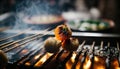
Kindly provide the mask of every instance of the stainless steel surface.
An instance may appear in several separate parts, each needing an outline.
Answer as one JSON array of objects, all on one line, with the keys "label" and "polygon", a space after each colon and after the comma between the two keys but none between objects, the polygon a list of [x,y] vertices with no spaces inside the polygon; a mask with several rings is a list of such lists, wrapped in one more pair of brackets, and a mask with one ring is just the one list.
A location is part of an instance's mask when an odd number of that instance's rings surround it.
[{"label": "stainless steel surface", "polygon": [[[78,36],[91,37],[116,37],[120,38],[120,34],[114,34],[102,33],[98,33],[84,32],[72,32],[73,37],[74,36]],[[29,30],[24,33],[26,34],[36,34],[41,33],[42,35],[41,31],[42,32],[44,31],[36,30]],[[5,30],[7,31],[2,31],[5,33],[18,33],[22,30]],[[54,34],[53,30],[51,33],[47,33],[50,35],[54,35]]]}]

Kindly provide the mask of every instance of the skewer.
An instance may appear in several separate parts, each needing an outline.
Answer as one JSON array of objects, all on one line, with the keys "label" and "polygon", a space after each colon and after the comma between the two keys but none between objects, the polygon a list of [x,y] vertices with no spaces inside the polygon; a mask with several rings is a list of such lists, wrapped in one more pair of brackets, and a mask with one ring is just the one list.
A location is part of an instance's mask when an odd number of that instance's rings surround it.
[{"label": "skewer", "polygon": [[[0,48],[1,49],[5,48],[11,45],[24,41],[28,39],[34,38],[39,37],[37,36],[43,35],[43,36],[51,32],[51,31],[46,33],[46,29],[43,33],[44,34],[41,34],[41,33],[30,36],[24,38],[13,42],[6,45],[6,44],[1,46],[1,45],[0,44],[1,47]],[[30,40],[28,40],[28,41],[29,41]]]},{"label": "skewer", "polygon": [[24,64],[32,58],[33,58],[35,54],[39,53],[39,51],[41,51],[44,45],[43,46],[43,42],[42,42],[39,44],[38,42],[36,46],[38,46],[36,50],[32,53],[25,59],[20,63]]},{"label": "skewer", "polygon": [[21,64],[26,65],[24,64],[34,58],[34,56],[38,54],[40,51],[41,50],[43,49],[41,48],[39,48],[37,49],[33,52],[26,58],[21,61],[16,62],[15,64],[19,62],[21,62],[18,64]]},{"label": "skewer", "polygon": [[100,50],[103,50],[103,43],[105,42],[101,41]]},{"label": "skewer", "polygon": [[90,50],[91,50],[91,53],[89,57],[92,63],[90,69],[93,69],[94,65],[94,51],[95,41],[94,41]]},{"label": "skewer", "polygon": [[28,43],[36,39],[44,36],[48,34],[49,33],[45,33],[41,36],[37,36],[31,39],[29,39],[29,40],[24,42],[20,44],[18,44],[10,48],[3,52],[7,52],[18,47]]},{"label": "skewer", "polygon": [[31,67],[37,67],[35,65],[38,61],[39,63],[39,60],[47,53],[45,52],[39,56],[36,60],[32,62]]},{"label": "skewer", "polygon": [[43,69],[45,66],[46,65],[51,61],[52,61],[52,60],[55,56],[57,53],[55,53],[47,59],[39,68],[40,69],[42,68]]},{"label": "skewer", "polygon": [[73,52],[70,52],[66,58],[61,62],[60,61],[57,67],[57,69],[65,69],[65,65],[67,61],[71,58]]},{"label": "skewer", "polygon": [[[28,58],[29,56],[34,55],[34,54],[36,51],[40,50],[42,47],[40,47],[41,44],[38,44],[36,45],[36,43],[35,44],[31,45],[31,48],[29,49],[29,52],[31,52],[31,54],[27,56],[25,59]],[[15,60],[14,64],[17,64],[18,61],[23,58],[24,56],[22,55],[23,57],[19,58],[19,59]],[[34,47],[34,45],[37,47]],[[16,55],[13,55],[16,56]],[[24,49],[23,50],[24,50]],[[32,51],[32,52],[31,51]],[[17,54],[17,53],[16,53]]]},{"label": "skewer", "polygon": [[63,54],[64,50],[63,48],[58,54],[56,57],[57,62],[62,54]]},{"label": "skewer", "polygon": [[117,60],[118,58],[119,68],[120,66],[120,49],[118,41],[117,44],[118,53]]},{"label": "skewer", "polygon": [[87,48],[84,53],[83,51],[83,58],[82,56],[80,63],[81,61],[80,69],[83,69],[83,65],[85,61],[87,54]]},{"label": "skewer", "polygon": [[30,28],[26,30],[18,33],[18,34],[13,35],[2,39],[0,39],[0,41],[2,41],[15,37],[25,33],[27,31],[31,29],[32,28]]},{"label": "skewer", "polygon": [[98,55],[103,56],[103,51],[104,53],[103,48],[104,50],[103,46],[104,42],[102,40],[100,46],[100,47]]},{"label": "skewer", "polygon": [[79,52],[76,56],[75,58],[75,62],[73,64],[71,69],[75,69],[77,62],[78,64],[79,56],[81,55],[83,48],[84,45],[86,41],[83,41],[80,47]]},{"label": "skewer", "polygon": [[14,40],[12,40],[5,43],[1,44],[0,45],[1,48],[3,46],[14,42]]},{"label": "skewer", "polygon": [[110,63],[111,59],[110,56],[111,58],[110,53],[111,55],[110,48],[110,42],[108,42],[108,43],[107,47],[108,45],[107,52],[108,53],[105,63],[106,61],[106,69],[110,69]]}]

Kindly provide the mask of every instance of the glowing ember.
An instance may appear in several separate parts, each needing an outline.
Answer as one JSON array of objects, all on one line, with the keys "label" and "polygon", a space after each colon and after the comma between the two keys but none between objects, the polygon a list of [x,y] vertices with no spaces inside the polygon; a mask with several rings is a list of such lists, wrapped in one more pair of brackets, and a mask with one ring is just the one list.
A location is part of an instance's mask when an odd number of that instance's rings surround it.
[{"label": "glowing ember", "polygon": [[71,60],[73,63],[75,60],[76,55],[75,51],[72,55]]},{"label": "glowing ember", "polygon": [[31,65],[30,62],[26,62],[25,65],[30,66]]},{"label": "glowing ember", "polygon": [[91,65],[91,63],[90,58],[89,60],[87,56],[85,63],[83,67],[85,68],[83,69],[89,69]]},{"label": "glowing ember", "polygon": [[98,57],[95,56],[94,60],[97,62],[99,61]]},{"label": "glowing ember", "polygon": [[40,54],[36,55],[34,58],[35,60],[39,58],[40,56]]},{"label": "glowing ember", "polygon": [[116,58],[112,63],[112,65],[114,68],[115,69],[120,69],[119,64]]},{"label": "glowing ember", "polygon": [[24,49],[24,51],[23,49],[21,53],[25,53],[29,51],[26,49]]},{"label": "glowing ember", "polygon": [[46,53],[35,65],[35,67],[39,67],[41,65],[52,55],[54,55],[50,53]]},{"label": "glowing ember", "polygon": [[69,61],[67,64],[66,62],[66,69],[71,69],[71,65]]},{"label": "glowing ember", "polygon": [[91,65],[91,61],[89,59],[88,61],[85,65],[84,68],[86,69],[90,67]]}]

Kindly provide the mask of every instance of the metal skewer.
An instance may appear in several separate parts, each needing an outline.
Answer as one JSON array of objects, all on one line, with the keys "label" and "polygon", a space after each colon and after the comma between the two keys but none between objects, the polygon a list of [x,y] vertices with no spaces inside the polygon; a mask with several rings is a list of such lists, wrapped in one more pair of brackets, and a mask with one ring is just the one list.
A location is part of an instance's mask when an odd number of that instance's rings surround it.
[{"label": "metal skewer", "polygon": [[28,43],[36,39],[44,36],[48,34],[49,33],[51,33],[49,32],[47,33],[42,34],[44,35],[38,36],[37,36],[24,42],[20,44],[18,44],[4,51],[5,52],[7,52],[18,47]]},{"label": "metal skewer", "polygon": [[75,69],[77,62],[78,64],[79,56],[81,55],[83,48],[84,45],[86,41],[83,41],[80,47],[79,52],[75,58],[75,60],[74,64],[73,64],[71,69]]},{"label": "metal skewer", "polygon": [[2,39],[0,39],[0,41],[2,41],[15,37],[25,33],[27,31],[31,29],[32,28],[30,28],[26,30],[18,33],[18,34],[13,35]]},{"label": "metal skewer", "polygon": [[118,41],[117,44],[118,53],[117,60],[118,58],[119,68],[120,66],[120,49]]},{"label": "metal skewer", "polygon": [[110,56],[111,58],[110,53],[111,55],[110,46],[110,42],[108,42],[108,43],[107,47],[108,45],[107,51],[107,55],[108,53],[105,63],[106,61],[106,69],[110,69],[110,63],[111,59]]},{"label": "metal skewer", "polygon": [[43,35],[43,37],[45,33],[46,34],[51,33],[49,32],[46,33],[46,29],[43,33],[44,34],[39,33],[40,34],[37,34],[27,37],[24,38],[13,42],[8,44],[2,45],[3,46],[0,45],[1,46],[0,49],[2,49],[12,45],[18,43],[29,39],[39,37],[37,36]]},{"label": "metal skewer", "polygon": [[92,63],[90,69],[93,69],[94,63],[94,50],[95,42],[94,40],[91,48],[90,51],[90,56],[89,57]]}]

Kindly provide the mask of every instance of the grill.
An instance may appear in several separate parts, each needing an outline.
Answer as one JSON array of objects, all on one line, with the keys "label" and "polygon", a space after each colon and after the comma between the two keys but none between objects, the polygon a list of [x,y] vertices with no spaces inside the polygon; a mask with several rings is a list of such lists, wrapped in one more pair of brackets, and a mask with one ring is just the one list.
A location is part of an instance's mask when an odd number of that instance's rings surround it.
[{"label": "grill", "polygon": [[29,29],[24,30],[12,30],[8,29],[10,30],[3,30],[0,32],[0,36],[4,36],[0,38],[0,50],[3,50],[6,54],[9,60],[8,63],[9,64],[5,67],[8,69],[119,69],[120,67],[120,50],[119,46],[120,42],[120,36],[118,35],[107,34],[93,33],[74,32],[73,33],[73,37],[75,37],[79,39],[80,44],[77,50],[72,52],[65,51],[64,49],[60,48],[60,51],[56,53],[49,53],[44,50],[44,40],[51,36],[55,36],[54,35],[53,31],[47,31],[47,29],[42,31],[38,31]]}]

